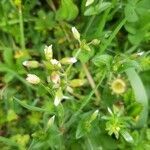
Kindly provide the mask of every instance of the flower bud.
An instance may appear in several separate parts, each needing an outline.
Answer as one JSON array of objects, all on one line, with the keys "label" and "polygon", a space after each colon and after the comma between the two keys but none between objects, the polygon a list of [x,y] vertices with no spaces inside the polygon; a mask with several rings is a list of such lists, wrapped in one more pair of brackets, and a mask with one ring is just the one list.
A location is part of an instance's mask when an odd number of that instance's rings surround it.
[{"label": "flower bud", "polygon": [[94,39],[90,42],[94,45],[98,45],[100,42],[100,40],[96,39]]},{"label": "flower bud", "polygon": [[95,1],[93,0],[87,0],[85,5],[86,7],[90,5]]},{"label": "flower bud", "polygon": [[59,84],[60,82],[60,76],[58,72],[54,71],[53,73],[52,71],[51,77],[51,81],[55,84]]},{"label": "flower bud", "polygon": [[91,117],[90,120],[90,122],[94,121],[97,117],[99,112],[99,110],[98,110],[94,111],[94,112]]},{"label": "flower bud", "polygon": [[44,51],[46,60],[51,60],[53,56],[52,45],[48,46],[45,46],[45,47]]},{"label": "flower bud", "polygon": [[142,52],[138,52],[137,55],[138,56],[142,56],[144,53],[144,51],[140,51]]},{"label": "flower bud", "polygon": [[77,59],[74,57],[66,57],[62,59],[59,61],[63,64],[72,64],[77,62]]},{"label": "flower bud", "polygon": [[51,127],[54,123],[55,117],[55,115],[53,116],[49,119],[47,124],[47,128]]},{"label": "flower bud", "polygon": [[39,63],[39,62],[32,60],[34,61],[24,61],[23,64],[25,67],[32,68],[38,68],[40,64]]},{"label": "flower bud", "polygon": [[80,87],[84,85],[85,84],[85,80],[83,79],[75,79],[71,80],[69,84],[71,88],[72,87],[75,88],[76,87]]},{"label": "flower bud", "polygon": [[33,84],[37,84],[40,83],[40,78],[34,74],[28,74],[26,79],[29,83]]},{"label": "flower bud", "polygon": [[62,89],[60,87],[57,92],[55,94],[54,105],[57,106],[58,106],[63,98],[63,96]]},{"label": "flower bud", "polygon": [[60,68],[61,66],[60,62],[59,61],[55,59],[51,59],[50,61],[53,66],[56,66]]},{"label": "flower bud", "polygon": [[73,93],[74,92],[72,88],[69,86],[67,86],[66,89],[69,93]]},{"label": "flower bud", "polygon": [[76,28],[74,27],[72,27],[72,31],[73,35],[76,40],[80,41],[80,34]]}]

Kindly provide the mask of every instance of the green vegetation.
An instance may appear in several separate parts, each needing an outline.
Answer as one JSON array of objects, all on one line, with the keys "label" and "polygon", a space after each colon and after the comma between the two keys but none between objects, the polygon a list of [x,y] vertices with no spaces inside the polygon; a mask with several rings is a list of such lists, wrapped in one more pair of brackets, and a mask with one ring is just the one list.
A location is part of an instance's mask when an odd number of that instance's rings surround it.
[{"label": "green vegetation", "polygon": [[3,150],[94,150],[116,150],[120,149],[137,150],[150,150],[150,122],[149,118],[150,80],[150,21],[150,0],[21,0],[1,0],[0,3],[0,149]]}]

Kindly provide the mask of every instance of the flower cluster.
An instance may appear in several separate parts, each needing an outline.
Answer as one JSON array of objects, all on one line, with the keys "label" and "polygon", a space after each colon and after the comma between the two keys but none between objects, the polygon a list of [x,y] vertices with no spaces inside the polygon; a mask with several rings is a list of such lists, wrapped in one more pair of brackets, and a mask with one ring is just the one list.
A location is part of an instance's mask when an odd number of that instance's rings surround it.
[{"label": "flower cluster", "polygon": [[[85,80],[79,79],[75,79],[68,81],[67,76],[67,72],[73,64],[77,62],[77,58],[76,54],[75,57],[67,57],[63,58],[60,60],[55,59],[53,55],[53,46],[51,45],[49,46],[45,46],[44,51],[45,60],[43,62],[43,64],[42,64],[35,60],[27,60],[23,62],[23,65],[28,68],[37,68],[41,66],[45,66],[45,69],[46,67],[48,73],[47,78],[47,82],[51,84],[55,92],[54,105],[57,106],[59,105],[63,98],[67,99],[69,97],[64,96],[63,94],[63,90],[71,89],[71,91],[73,91],[72,88],[77,87],[83,86],[85,82]],[[26,80],[28,83],[33,84],[40,84],[40,83],[46,87],[47,85],[42,84],[44,83],[37,75],[33,74],[28,74]],[[74,38],[80,42],[80,34],[75,27],[72,27],[72,31]],[[69,65],[65,72],[63,65]]]}]

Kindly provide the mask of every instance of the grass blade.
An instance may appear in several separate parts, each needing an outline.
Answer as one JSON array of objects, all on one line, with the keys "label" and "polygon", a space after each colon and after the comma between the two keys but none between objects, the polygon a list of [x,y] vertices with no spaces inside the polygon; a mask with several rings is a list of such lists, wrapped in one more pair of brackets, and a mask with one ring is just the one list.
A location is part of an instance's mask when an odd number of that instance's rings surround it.
[{"label": "grass blade", "polygon": [[148,98],[146,94],[146,92],[144,88],[144,86],[139,76],[133,68],[129,68],[131,69],[126,70],[126,73],[133,89],[135,95],[136,101],[142,104],[143,108],[142,112],[141,112],[139,120],[137,124],[137,127],[144,127],[142,126],[146,125],[146,123],[148,115]]}]

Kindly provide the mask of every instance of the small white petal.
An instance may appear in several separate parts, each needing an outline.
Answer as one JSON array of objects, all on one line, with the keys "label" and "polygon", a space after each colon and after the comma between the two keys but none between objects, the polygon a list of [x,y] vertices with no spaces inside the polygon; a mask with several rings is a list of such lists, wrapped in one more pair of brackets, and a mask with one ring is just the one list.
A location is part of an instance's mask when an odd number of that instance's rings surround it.
[{"label": "small white petal", "polygon": [[95,1],[93,0],[87,0],[85,5],[86,7],[90,5]]},{"label": "small white petal", "polygon": [[142,56],[144,53],[144,51],[137,53],[138,56]]},{"label": "small white petal", "polygon": [[29,61],[25,61],[21,64],[23,64],[23,66],[27,66],[28,62]]},{"label": "small white petal", "polygon": [[78,60],[74,57],[70,58],[70,60],[72,63],[76,63],[77,61]]},{"label": "small white petal", "polygon": [[76,28],[74,27],[72,27],[72,32],[75,39],[80,40],[80,34]]},{"label": "small white petal", "polygon": [[57,97],[55,97],[54,104],[56,106],[58,106],[61,100]]},{"label": "small white petal", "polygon": [[53,55],[52,45],[48,46],[45,46],[44,51],[46,60],[47,59],[48,60],[52,59]]},{"label": "small white petal", "polygon": [[40,78],[34,74],[28,74],[26,79],[29,83],[33,84],[37,84],[40,83]]}]

